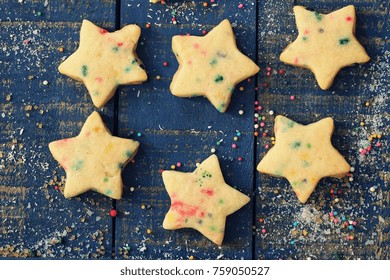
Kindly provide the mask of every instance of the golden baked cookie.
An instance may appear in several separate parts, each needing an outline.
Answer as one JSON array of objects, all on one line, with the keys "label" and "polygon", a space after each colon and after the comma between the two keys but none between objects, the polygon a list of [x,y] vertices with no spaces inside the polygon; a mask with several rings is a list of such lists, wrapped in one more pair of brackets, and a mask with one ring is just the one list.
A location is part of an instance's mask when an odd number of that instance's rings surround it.
[{"label": "golden baked cookie", "polygon": [[87,20],[83,20],[80,35],[80,43],[78,49],[63,62],[58,68],[59,72],[85,84],[95,106],[100,108],[106,104],[114,95],[116,90],[119,85],[139,84],[147,80],[147,75],[145,71],[141,66],[141,62],[138,58],[135,52],[139,38],[142,30],[136,25],[127,25],[120,30],[112,33],[95,25],[91,22]]},{"label": "golden baked cookie", "polygon": [[170,88],[173,95],[180,97],[188,97],[203,96],[207,97],[217,110],[224,113],[228,107],[233,92],[236,84],[259,72],[259,67],[249,58],[240,52],[237,48],[233,31],[229,21],[226,19],[204,36],[185,36],[177,35],[172,38],[172,48],[179,63],[179,67],[173,78]]},{"label": "golden baked cookie", "polygon": [[191,173],[185,173],[171,170],[163,171],[162,175],[165,187],[171,199],[171,206],[163,222],[163,227],[170,230],[182,228],[192,228],[197,230],[210,240],[218,245],[221,245],[224,237],[226,217],[235,212],[249,202],[250,198],[226,184],[221,171],[218,159],[216,155],[212,155],[205,160]]},{"label": "golden baked cookie", "polygon": [[139,145],[137,141],[112,136],[110,132],[104,124],[100,116],[97,112],[93,112],[87,119],[79,135],[75,137],[54,141],[49,144],[49,148],[53,156],[65,170],[66,174],[66,180],[64,192],[64,196],[68,198],[76,196],[90,190],[94,190],[111,198],[116,199],[120,199],[122,195],[123,185],[121,175],[121,171],[130,160],[136,155]]},{"label": "golden baked cookie", "polygon": [[331,139],[334,128],[334,123],[332,118],[328,117],[317,122],[306,125],[302,125],[282,116],[277,116],[275,119],[274,132],[275,130],[275,144],[268,152],[260,162],[257,167],[258,171],[271,175],[287,178],[300,202],[305,203],[317,185],[320,179],[324,177],[333,177],[340,178],[346,175],[350,171],[350,167],[341,154],[332,146]]},{"label": "golden baked cookie", "polygon": [[294,11],[298,32],[298,36],[294,42],[287,46],[280,56],[280,60],[284,62],[295,66],[307,68],[313,72],[318,83],[321,89],[325,90],[330,88],[337,73],[344,67],[357,63],[364,63],[369,61],[369,57],[363,47],[357,40],[355,36],[356,18],[354,6],[350,5],[326,15],[310,11],[301,6],[295,6]]}]

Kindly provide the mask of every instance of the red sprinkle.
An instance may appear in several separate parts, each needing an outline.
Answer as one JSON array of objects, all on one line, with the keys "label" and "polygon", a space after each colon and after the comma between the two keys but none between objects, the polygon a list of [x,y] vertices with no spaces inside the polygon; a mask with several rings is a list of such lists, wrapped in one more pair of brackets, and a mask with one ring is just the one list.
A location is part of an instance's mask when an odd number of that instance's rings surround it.
[{"label": "red sprinkle", "polygon": [[104,29],[101,29],[99,30],[100,34],[104,35],[104,34],[108,33],[108,31]]},{"label": "red sprinkle", "polygon": [[284,74],[284,70],[279,70],[279,74]]},{"label": "red sprinkle", "polygon": [[164,67],[168,66],[168,62],[164,61],[163,64]]},{"label": "red sprinkle", "polygon": [[54,190],[58,190],[59,188],[60,187],[56,185],[54,188],[56,189]]},{"label": "red sprinkle", "polygon": [[111,217],[116,217],[118,213],[117,214],[117,210],[113,209],[112,210],[111,209],[109,213]]}]

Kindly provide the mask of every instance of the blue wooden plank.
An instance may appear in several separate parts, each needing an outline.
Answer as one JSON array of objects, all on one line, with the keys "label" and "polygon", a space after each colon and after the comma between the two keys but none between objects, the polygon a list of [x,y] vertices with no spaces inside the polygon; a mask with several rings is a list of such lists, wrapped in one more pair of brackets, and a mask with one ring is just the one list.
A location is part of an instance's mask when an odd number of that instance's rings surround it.
[{"label": "blue wooden plank", "polygon": [[[109,258],[114,237],[116,258],[149,259],[185,259],[191,256],[200,259],[250,259],[305,258],[325,259],[338,258],[389,259],[389,192],[388,147],[389,121],[388,116],[389,28],[388,24],[389,4],[384,0],[360,0],[353,3],[357,10],[357,37],[372,58],[368,64],[343,69],[337,76],[332,88],[326,92],[319,89],[310,71],[282,64],[277,58],[283,48],[296,37],[296,31],[292,9],[293,5],[302,5],[325,14],[351,3],[347,1],[245,1],[243,10],[238,8],[239,1],[218,0],[204,9],[201,1],[167,1],[167,5],[151,4],[146,0],[121,0],[121,25],[136,23],[143,28],[138,53],[149,73],[149,81],[142,85],[121,87],[118,93],[119,119],[115,117],[115,103],[112,99],[102,111],[104,120],[112,131],[118,123],[120,136],[138,140],[142,144],[135,161],[124,170],[125,191],[123,200],[116,202],[119,214],[116,220],[115,237],[108,212],[111,208],[111,200],[92,191],[67,201],[53,185],[63,185],[64,172],[52,158],[47,148],[49,141],[77,135],[85,119],[94,109],[84,86],[58,73],[57,65],[77,48],[81,20],[86,18],[112,32],[115,28],[116,1],[26,1],[22,3],[0,0],[0,78],[1,82],[0,127],[0,257],[89,258]],[[262,70],[256,77],[242,83],[243,92],[236,88],[228,111],[222,115],[204,98],[176,98],[167,90],[178,64],[171,50],[171,36],[178,34],[202,35],[202,30],[209,31],[225,17],[233,23],[239,49],[253,59],[257,59]],[[337,128],[332,141],[354,168],[353,181],[324,178],[306,205],[298,204],[286,181],[259,174],[253,168],[266,152],[265,145],[271,145],[273,117],[278,114],[286,115],[301,123],[309,123],[326,116],[334,116]],[[179,161],[184,165],[176,170],[188,172],[209,155],[212,147],[216,150],[226,182],[252,197],[251,203],[229,217],[223,247],[217,247],[194,230],[165,231],[161,225],[170,204],[159,171]],[[268,132],[266,137],[253,138],[253,102],[255,97],[263,108],[258,113],[266,118],[260,132]],[[329,213],[337,210],[339,219],[354,220],[358,223],[352,230],[330,220]],[[380,147],[375,146],[377,139],[372,140],[373,149],[362,157],[358,150],[369,145],[368,136],[383,133]],[[237,129],[242,134],[237,141],[233,140]],[[173,16],[178,20],[176,26],[170,22]],[[233,142],[238,144],[238,149],[230,149]],[[253,223],[256,227],[254,238],[251,231]],[[267,76],[267,67],[271,67],[271,75]],[[347,241],[346,237],[353,235],[355,239]],[[259,90],[255,96],[255,80]],[[237,113],[241,109],[245,112],[242,116]],[[170,65],[162,67],[165,60]]]},{"label": "blue wooden plank", "polygon": [[[105,1],[101,4],[89,1],[72,2],[52,1],[46,7],[36,1],[25,1],[21,4],[2,0],[0,18],[0,71],[1,75],[0,136],[0,257],[84,258],[111,258],[112,237],[111,218],[107,213],[111,208],[111,200],[91,192],[74,199],[65,199],[61,193],[65,174],[52,157],[47,146],[50,141],[76,136],[86,118],[94,109],[84,86],[58,73],[57,68],[62,59],[72,53],[78,47],[79,31],[82,19],[88,16],[104,27],[113,30],[115,21],[115,1]],[[103,110],[103,115],[109,128],[113,126],[113,103]],[[32,15],[34,9],[42,12],[40,16]],[[63,53],[59,51],[58,47],[64,47]],[[56,185],[61,186],[59,190],[54,189]]]},{"label": "blue wooden plank", "polygon": [[[143,29],[137,53],[144,63],[149,76],[149,81],[143,85],[122,88],[120,97],[119,118],[120,136],[130,137],[133,132],[141,132],[142,136],[138,139],[141,144],[139,154],[135,157],[136,164],[123,171],[126,185],[125,198],[118,202],[117,208],[123,216],[117,219],[116,230],[117,258],[150,259],[186,259],[192,256],[198,259],[207,259],[224,258],[231,259],[252,259],[252,219],[253,203],[249,204],[236,213],[228,217],[224,244],[219,248],[194,230],[165,231],[162,227],[162,221],[170,206],[170,200],[164,188],[159,169],[169,169],[171,165],[180,162],[184,165],[177,170],[191,173],[195,168],[195,163],[203,160],[211,154],[210,149],[215,148],[227,183],[249,195],[253,192],[253,136],[252,126],[254,91],[254,79],[242,83],[244,90],[240,91],[238,86],[233,94],[232,101],[226,113],[221,114],[203,97],[188,99],[175,97],[168,91],[171,79],[177,68],[177,62],[171,50],[171,36],[180,34],[202,35],[202,30],[210,30],[222,20],[228,18],[233,25],[239,48],[247,55],[255,59],[256,35],[255,23],[256,17],[255,1],[250,1],[242,11],[237,8],[239,1],[217,1],[217,6],[204,8],[201,1],[167,1],[167,5],[152,5],[144,2],[122,1],[121,12],[121,24],[138,23]],[[243,134],[237,142],[238,149],[230,148],[237,130]],[[171,24],[172,12],[176,13],[177,25]],[[239,109],[246,111],[242,116],[238,114]],[[236,159],[241,156],[245,159],[241,163]],[[220,145],[215,144],[221,139],[225,141]],[[152,229],[152,235],[147,234],[147,229]],[[141,205],[151,206],[142,210]],[[148,22],[151,26],[148,30],[145,26]],[[164,61],[168,62],[168,67],[163,66]],[[132,192],[128,189],[132,187],[136,189]]]},{"label": "blue wooden plank", "polygon": [[[346,180],[342,181],[327,178],[321,181],[309,200],[305,205],[299,204],[287,181],[257,174],[256,183],[258,189],[256,217],[256,258],[265,259],[304,259],[308,258],[321,259],[345,258],[382,259],[389,259],[389,239],[380,236],[388,236],[389,228],[388,220],[389,214],[388,157],[387,136],[381,137],[382,147],[375,147],[376,140],[372,141],[373,149],[367,156],[361,156],[358,149],[367,147],[369,135],[373,133],[387,135],[389,131],[389,119],[386,115],[388,108],[388,83],[389,61],[386,55],[388,51],[388,3],[384,1],[354,1],[357,13],[357,23],[356,34],[359,41],[363,44],[371,58],[370,62],[364,65],[345,68],[338,74],[332,87],[327,91],[323,91],[318,88],[311,71],[285,65],[278,61],[278,56],[286,45],[295,39],[297,33],[292,9],[293,5],[302,5],[322,13],[328,13],[351,3],[347,1],[295,1],[286,5],[286,1],[262,1],[259,6],[258,40],[260,66],[273,68],[269,77],[263,71],[259,76],[259,101],[263,108],[266,118],[264,130],[270,131],[267,137],[259,138],[257,147],[258,163],[266,152],[265,145],[272,146],[270,137],[273,136],[273,117],[267,113],[271,110],[276,114],[286,115],[299,122],[306,124],[327,116],[334,116],[336,129],[332,141],[335,147],[340,151],[355,170],[352,174],[353,181]],[[333,223],[329,214],[332,210],[338,212],[339,223]],[[358,221],[353,230],[344,225],[343,217],[348,221]],[[280,69],[284,70],[283,76],[274,72]],[[354,240],[347,240],[347,236],[353,236]],[[268,87],[262,87],[264,82],[268,83]],[[295,101],[290,99],[291,95],[295,96]],[[375,191],[368,190],[375,185]],[[364,126],[360,126],[361,121],[365,122]],[[371,104],[365,107],[367,100]]]}]

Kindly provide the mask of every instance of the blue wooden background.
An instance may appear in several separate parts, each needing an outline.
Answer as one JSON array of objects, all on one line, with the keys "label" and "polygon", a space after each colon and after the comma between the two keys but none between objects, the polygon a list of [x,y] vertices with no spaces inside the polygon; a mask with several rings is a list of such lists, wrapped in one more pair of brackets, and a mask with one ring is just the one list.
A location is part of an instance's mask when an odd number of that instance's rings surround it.
[{"label": "blue wooden background", "polygon": [[[389,2],[377,0],[337,1],[323,0],[309,1],[269,0],[254,1],[218,0],[203,7],[203,1],[167,0],[165,4],[150,4],[147,0],[15,1],[0,0],[0,255],[5,258],[32,257],[54,258],[149,259],[389,259],[390,200],[388,135],[389,131]],[[142,85],[120,87],[115,97],[100,112],[113,134],[138,140],[141,145],[133,163],[122,172],[125,185],[123,200],[113,201],[92,191],[72,199],[65,199],[62,194],[65,173],[52,158],[47,146],[50,141],[77,135],[87,116],[95,109],[83,85],[58,73],[57,68],[61,61],[77,49],[81,19],[88,19],[111,32],[127,24],[137,24],[143,29],[137,52],[146,67],[150,79]],[[177,62],[171,50],[171,36],[179,34],[201,35],[203,30],[209,31],[226,17],[231,21],[237,40],[238,47],[261,67],[259,74],[237,86],[227,113],[221,114],[204,98],[187,99],[174,97],[169,91],[170,80],[177,68]],[[273,119],[279,113],[305,124],[330,115],[335,119],[336,130],[332,142],[355,169],[346,180],[324,179],[305,205],[298,203],[286,180],[258,174],[255,167],[267,150],[266,145],[272,146]],[[224,243],[220,248],[194,230],[165,231],[162,227],[162,221],[170,203],[159,172],[181,161],[180,171],[189,172],[195,168],[195,164],[208,157],[212,148],[216,150],[226,182],[251,197],[251,202],[228,218]],[[324,92],[318,88],[311,72],[280,63],[278,58],[283,48],[297,36],[292,9],[293,5],[302,5],[323,13],[327,13],[353,3],[357,11],[357,36],[371,57],[370,63],[342,69],[330,90]],[[373,149],[365,156],[360,156],[359,149],[368,146],[367,137],[373,133],[382,134],[378,148],[372,140]],[[120,213],[113,219],[108,214],[113,207]],[[334,212],[342,223],[334,223],[329,212]],[[352,230],[343,224],[349,220],[357,223]],[[262,122],[265,126],[255,129],[254,125]],[[263,108],[255,111],[255,101]],[[171,22],[172,16],[178,20],[176,25]],[[264,120],[254,120],[255,113]],[[238,149],[232,149],[231,144],[236,142]],[[245,8],[237,8],[241,2]]]}]

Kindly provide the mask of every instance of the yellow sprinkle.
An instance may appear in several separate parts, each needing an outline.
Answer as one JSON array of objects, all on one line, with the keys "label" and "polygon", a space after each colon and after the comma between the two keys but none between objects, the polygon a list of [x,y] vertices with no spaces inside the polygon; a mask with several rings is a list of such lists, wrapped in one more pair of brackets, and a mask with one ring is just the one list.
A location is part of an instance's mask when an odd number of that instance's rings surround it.
[{"label": "yellow sprinkle", "polygon": [[380,134],[378,134],[377,137],[379,139],[383,136]]},{"label": "yellow sprinkle", "polygon": [[57,50],[62,53],[64,50],[64,48],[62,47],[58,47],[58,49]]},{"label": "yellow sprinkle", "polygon": [[208,5],[208,3],[207,2],[203,2],[203,7],[207,7]]},{"label": "yellow sprinkle", "polygon": [[275,137],[271,137],[271,140],[274,141],[275,139]]},{"label": "yellow sprinkle", "polygon": [[147,233],[150,234],[152,233],[152,230],[151,229],[147,229]]},{"label": "yellow sprinkle", "polygon": [[175,169],[177,167],[175,165],[171,165],[171,169]]},{"label": "yellow sprinkle", "polygon": [[189,260],[194,260],[194,256],[190,255],[192,256],[189,256]]},{"label": "yellow sprinkle", "polygon": [[244,89],[244,87],[242,86],[238,88],[240,89],[238,90],[243,91]]},{"label": "yellow sprinkle", "polygon": [[273,144],[271,145],[275,145],[275,141],[270,142]]},{"label": "yellow sprinkle", "polygon": [[373,138],[377,138],[377,136],[375,133],[373,134],[372,135]]},{"label": "yellow sprinkle", "polygon": [[365,103],[366,108],[367,107],[371,104],[367,101],[366,103]]},{"label": "yellow sprinkle", "polygon": [[145,209],[146,207],[143,203],[141,206],[141,209]]},{"label": "yellow sprinkle", "polygon": [[366,124],[363,122],[364,121],[360,122],[360,126],[364,126]]},{"label": "yellow sprinkle", "polygon": [[158,80],[162,79],[161,78],[161,76],[157,75],[156,78]]}]

